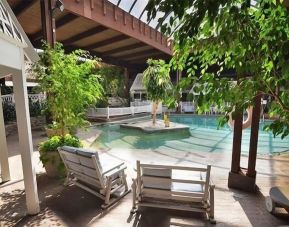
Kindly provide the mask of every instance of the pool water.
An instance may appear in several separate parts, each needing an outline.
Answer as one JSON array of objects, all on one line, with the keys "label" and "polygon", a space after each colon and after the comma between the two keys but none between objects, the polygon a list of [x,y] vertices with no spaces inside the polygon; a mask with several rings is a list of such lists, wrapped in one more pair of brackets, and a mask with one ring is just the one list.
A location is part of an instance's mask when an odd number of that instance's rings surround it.
[{"label": "pool water", "polygon": [[[156,133],[150,134],[144,133],[138,130],[121,128],[118,124],[108,124],[96,126],[100,133],[98,138],[94,141],[93,146],[99,148],[119,148],[142,149],[157,149],[174,150],[189,151],[212,152],[231,152],[232,148],[233,131],[227,126],[217,129],[217,117],[213,116],[179,115],[169,117],[172,122],[176,122],[190,126],[190,133],[184,132]],[[258,153],[262,154],[279,153],[289,151],[289,138],[282,139],[279,137],[274,138],[274,136],[270,133],[263,131],[263,127],[266,122],[260,124],[258,146]],[[250,136],[250,129],[243,130],[242,153],[248,153]]]}]

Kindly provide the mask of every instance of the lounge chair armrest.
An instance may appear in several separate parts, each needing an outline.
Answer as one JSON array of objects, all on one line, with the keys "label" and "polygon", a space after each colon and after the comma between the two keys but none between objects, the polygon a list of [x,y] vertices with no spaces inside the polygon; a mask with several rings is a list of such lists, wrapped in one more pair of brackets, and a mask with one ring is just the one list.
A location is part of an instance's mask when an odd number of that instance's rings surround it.
[{"label": "lounge chair armrest", "polygon": [[210,188],[213,188],[214,190],[215,186],[215,185],[211,179],[210,178],[210,183],[209,184]]},{"label": "lounge chair armrest", "polygon": [[103,176],[109,177],[114,175],[123,171],[128,167],[124,165],[123,166],[116,168],[114,168],[104,173],[103,172]]},{"label": "lounge chair armrest", "polygon": [[111,168],[108,170],[102,173],[104,175],[106,175],[110,172],[116,169],[119,169],[121,166],[121,169],[123,165],[124,166],[126,167],[124,162],[122,163],[117,165],[112,168]]}]

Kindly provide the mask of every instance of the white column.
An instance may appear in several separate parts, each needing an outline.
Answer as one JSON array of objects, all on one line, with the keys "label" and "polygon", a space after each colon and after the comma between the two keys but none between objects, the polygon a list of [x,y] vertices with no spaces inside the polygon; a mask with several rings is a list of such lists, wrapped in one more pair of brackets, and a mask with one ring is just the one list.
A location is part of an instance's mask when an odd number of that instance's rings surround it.
[{"label": "white column", "polygon": [[26,197],[26,202],[28,214],[36,214],[40,211],[38,195],[35,169],[33,165],[33,149],[31,128],[29,110],[27,89],[26,80],[24,73],[24,56],[22,51],[21,56],[23,60],[22,65],[22,71],[19,71],[19,74],[13,76],[14,93],[16,110],[17,122],[18,131],[19,137],[19,141],[22,163],[23,168],[24,182]]},{"label": "white column", "polygon": [[0,153],[0,158],[1,174],[1,178],[3,182],[11,180],[10,179],[10,174],[8,156],[8,149],[7,145],[5,128],[4,121],[2,104],[1,91],[0,89],[0,142],[1,146]]},{"label": "white column", "polygon": [[111,119],[110,118],[110,115],[109,106],[107,106],[107,120]]}]

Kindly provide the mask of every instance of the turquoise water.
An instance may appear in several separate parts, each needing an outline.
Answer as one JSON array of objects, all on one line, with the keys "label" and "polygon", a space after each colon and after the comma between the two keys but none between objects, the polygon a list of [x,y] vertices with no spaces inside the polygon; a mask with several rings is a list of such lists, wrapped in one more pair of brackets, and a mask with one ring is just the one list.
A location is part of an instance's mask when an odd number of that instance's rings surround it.
[{"label": "turquoise water", "polygon": [[[143,149],[160,149],[171,150],[192,151],[215,152],[231,152],[232,148],[233,131],[227,126],[217,129],[217,118],[214,116],[184,116],[171,116],[170,121],[184,124],[190,126],[190,133],[182,132],[159,133],[147,134],[138,130],[121,128],[118,124],[108,124],[95,127],[101,131],[100,136],[95,141],[93,146],[103,148],[120,148]],[[289,138],[282,139],[279,137],[274,138],[274,136],[270,133],[263,131],[264,122],[260,124],[258,147],[258,153],[260,154],[279,153],[289,151]],[[243,130],[242,153],[248,153],[249,147],[250,129]]]}]

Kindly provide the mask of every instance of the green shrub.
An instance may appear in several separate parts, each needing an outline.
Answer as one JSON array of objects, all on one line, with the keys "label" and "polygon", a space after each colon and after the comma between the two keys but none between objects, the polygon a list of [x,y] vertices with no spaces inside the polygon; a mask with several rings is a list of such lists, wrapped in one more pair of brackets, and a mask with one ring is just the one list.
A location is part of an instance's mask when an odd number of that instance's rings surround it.
[{"label": "green shrub", "polygon": [[42,113],[42,105],[40,101],[37,101],[33,102],[30,98],[29,100],[29,104],[30,116],[32,117],[36,117],[41,115]]},{"label": "green shrub", "polygon": [[81,147],[82,147],[81,141],[76,137],[69,134],[67,134],[63,137],[59,136],[54,136],[43,142],[39,144],[39,150],[45,153],[46,152],[53,152],[57,151],[57,148],[63,146]]},{"label": "green shrub", "polygon": [[15,104],[8,101],[3,101],[5,102],[2,102],[3,111],[4,121],[5,123],[12,122],[16,120],[16,115]]},{"label": "green shrub", "polygon": [[[76,137],[69,134],[66,134],[64,137],[60,136],[54,136],[43,142],[39,144],[40,155],[40,159],[42,163],[45,167],[49,163],[56,166],[54,167],[58,170],[57,171],[57,175],[60,179],[66,176],[66,172],[64,164],[60,158],[59,155],[55,156],[56,155],[48,155],[52,153],[57,153],[57,148],[65,145],[67,146],[78,147],[82,147],[80,140]],[[58,161],[56,160],[60,160],[60,162]],[[58,164],[56,165],[56,163],[60,163]]]}]

